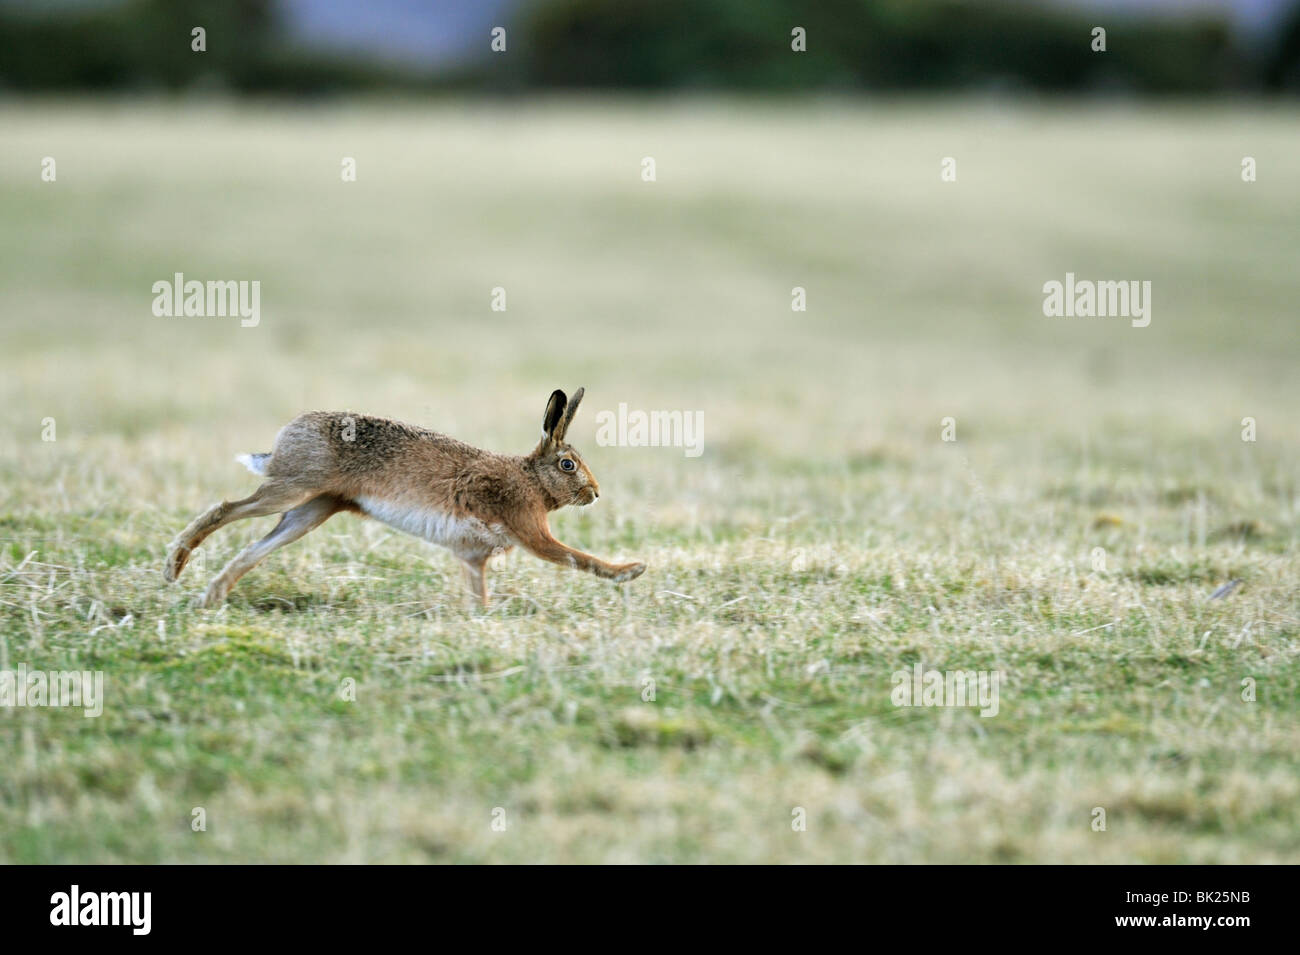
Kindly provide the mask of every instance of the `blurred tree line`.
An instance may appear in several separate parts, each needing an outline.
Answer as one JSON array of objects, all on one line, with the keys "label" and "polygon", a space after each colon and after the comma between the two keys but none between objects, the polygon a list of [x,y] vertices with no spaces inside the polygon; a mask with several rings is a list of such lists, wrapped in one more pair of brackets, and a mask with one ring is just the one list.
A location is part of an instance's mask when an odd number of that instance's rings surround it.
[{"label": "blurred tree line", "polygon": [[[374,89],[448,89],[523,90],[535,88],[710,89],[781,91],[926,90],[977,88],[1076,92],[1125,90],[1142,93],[1300,90],[1300,4],[1271,42],[1244,47],[1224,20],[1211,14],[1166,19],[1135,19],[1001,0],[543,0],[522,4],[508,28],[508,56],[491,54],[487,36],[473,39],[483,55],[449,71],[310,50],[293,41],[275,0],[128,0],[117,4],[34,9],[0,6],[0,87],[12,90],[172,90],[214,86],[240,92],[312,93]],[[206,29],[206,53],[191,51],[190,31],[198,24]],[[798,25],[806,31],[806,52],[793,53],[791,30]],[[1106,27],[1106,52],[1092,50],[1092,27]]]},{"label": "blurred tree line", "polygon": [[[305,93],[420,85],[427,82],[411,71],[305,49],[289,40],[276,0],[126,0],[120,3],[42,9],[0,7],[0,88],[21,91],[144,91],[218,88],[241,92]],[[195,52],[191,32],[197,26],[203,27],[205,52]]]}]

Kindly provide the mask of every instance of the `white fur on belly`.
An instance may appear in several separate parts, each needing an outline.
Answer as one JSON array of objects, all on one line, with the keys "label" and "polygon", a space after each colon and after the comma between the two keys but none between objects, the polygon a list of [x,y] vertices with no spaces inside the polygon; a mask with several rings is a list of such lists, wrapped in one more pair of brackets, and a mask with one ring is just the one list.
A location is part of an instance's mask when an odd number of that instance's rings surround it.
[{"label": "white fur on belly", "polygon": [[394,528],[457,551],[465,547],[486,547],[495,550],[511,546],[512,542],[500,524],[490,524],[470,516],[459,517],[444,512],[398,502],[362,496],[354,499],[364,513]]}]

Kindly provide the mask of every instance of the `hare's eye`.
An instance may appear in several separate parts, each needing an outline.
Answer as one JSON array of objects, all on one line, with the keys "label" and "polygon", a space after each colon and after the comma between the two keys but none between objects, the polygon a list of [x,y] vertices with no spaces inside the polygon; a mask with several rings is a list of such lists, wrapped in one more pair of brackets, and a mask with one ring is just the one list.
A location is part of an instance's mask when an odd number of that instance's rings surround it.
[{"label": "hare's eye", "polygon": [[559,463],[562,470],[569,472],[573,472],[576,468],[575,462],[571,459],[561,459]]}]

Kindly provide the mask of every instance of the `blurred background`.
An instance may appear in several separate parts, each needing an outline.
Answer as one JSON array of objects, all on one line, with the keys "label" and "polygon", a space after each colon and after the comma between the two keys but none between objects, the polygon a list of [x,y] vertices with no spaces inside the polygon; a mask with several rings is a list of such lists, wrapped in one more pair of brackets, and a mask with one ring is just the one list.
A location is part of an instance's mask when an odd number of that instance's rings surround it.
[{"label": "blurred background", "polygon": [[[1262,92],[1300,89],[1300,7],[1292,0],[830,0],[818,3],[777,0],[376,0],[364,3],[324,0],[3,0],[0,4],[0,85],[11,90],[169,91],[213,88],[245,93],[317,94],[368,89],[524,91],[542,89],[730,90],[782,92],[967,89],[1110,93]],[[211,42],[203,58],[166,39],[202,24]],[[1076,40],[1098,24],[1118,34],[1102,59]],[[803,26],[812,39],[803,58],[788,57],[790,25]],[[511,56],[493,63],[487,35],[505,26]]]},{"label": "blurred background", "polygon": [[[1006,368],[1079,393],[1055,423],[1135,409],[1134,389],[1196,428],[1211,418],[1191,411],[1214,390],[1187,363],[1206,361],[1226,390],[1274,387],[1277,377],[1233,371],[1286,360],[1292,347],[1295,95],[1300,89],[1300,4],[1283,0],[834,0],[805,4],[780,0],[476,0],[464,2],[285,0],[0,0],[0,108],[3,112],[4,334],[33,358],[14,363],[20,377],[64,347],[92,344],[171,368],[184,341],[204,344],[186,359],[206,383],[231,361],[243,411],[261,403],[285,411],[306,404],[363,405],[404,379],[427,398],[515,364],[519,391],[551,389],[559,378],[606,375],[635,401],[713,407],[714,437],[746,448],[754,403],[774,402],[772,366],[786,361],[788,388],[837,418],[874,406],[872,422],[929,420],[933,408],[1015,401],[1010,379],[976,371]],[[257,330],[137,320],[142,290],[175,273],[262,280],[268,320]],[[1065,276],[1154,281],[1154,324],[1137,331],[1112,321],[1047,321],[1041,311],[1042,284]],[[107,402],[83,400],[80,413],[146,422],[174,410],[138,382]],[[423,381],[450,343],[500,360],[455,362]],[[427,419],[430,403],[404,393],[399,411]],[[155,376],[173,402],[216,400],[210,387],[181,397]],[[30,174],[47,156],[59,165],[57,183]],[[494,288],[506,290],[508,311],[488,310]],[[808,312],[791,311],[793,288],[806,289]],[[646,156],[660,164],[656,183],[640,178]],[[939,163],[953,157],[958,180],[942,182]],[[805,30],[806,52],[792,52],[793,28]],[[355,183],[339,176],[344,159],[357,163]],[[863,400],[850,406],[835,398],[851,387]],[[1263,172],[1244,182],[1246,157]]]}]

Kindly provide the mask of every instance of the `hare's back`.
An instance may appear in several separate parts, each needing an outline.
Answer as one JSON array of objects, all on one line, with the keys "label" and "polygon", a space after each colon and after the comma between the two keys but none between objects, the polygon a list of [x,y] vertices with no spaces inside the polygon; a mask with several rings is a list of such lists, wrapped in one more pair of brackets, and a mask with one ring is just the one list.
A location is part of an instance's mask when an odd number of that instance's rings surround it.
[{"label": "hare's back", "polygon": [[386,470],[405,463],[438,471],[452,471],[483,453],[468,445],[435,431],[389,419],[347,412],[310,412],[294,420],[282,430],[275,443],[274,456],[278,463],[294,458],[308,458],[344,472],[359,473]]}]

